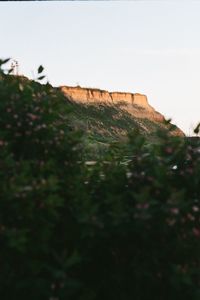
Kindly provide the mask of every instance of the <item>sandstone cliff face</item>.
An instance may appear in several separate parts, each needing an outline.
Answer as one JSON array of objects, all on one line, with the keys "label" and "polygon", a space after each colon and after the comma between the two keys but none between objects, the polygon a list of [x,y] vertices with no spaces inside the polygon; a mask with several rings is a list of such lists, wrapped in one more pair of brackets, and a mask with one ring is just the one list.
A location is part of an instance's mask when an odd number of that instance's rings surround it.
[{"label": "sandstone cliff face", "polygon": [[138,93],[134,94],[132,93],[114,92],[110,92],[102,90],[85,88],[77,87],[62,86],[61,89],[66,96],[71,100],[87,104],[98,103],[104,103],[110,105],[118,105],[122,107],[135,117],[142,118],[147,118],[156,121],[163,121],[164,117],[159,113],[154,110],[154,108],[149,105],[148,101],[146,96]]},{"label": "sandstone cliff face", "polygon": [[[59,87],[69,100],[74,101],[78,103],[89,104],[98,104],[115,105],[122,109],[126,111],[134,117],[138,119],[148,119],[154,122],[162,123],[165,119],[163,115],[158,112],[152,107],[149,104],[146,96],[142,94],[136,93],[114,92],[109,92],[104,90],[88,88],[83,88],[79,86],[76,87],[66,86]],[[181,130],[177,128],[175,135],[184,135]]]},{"label": "sandstone cliff face", "polygon": [[132,105],[135,104],[147,109],[153,111],[153,108],[148,104],[147,97],[144,95],[136,93],[137,94],[118,92],[110,92],[102,90],[85,88],[77,87],[62,86],[61,88],[64,93],[70,98],[75,101],[85,103],[98,102],[102,102],[110,104],[116,104],[120,102],[125,102]]}]

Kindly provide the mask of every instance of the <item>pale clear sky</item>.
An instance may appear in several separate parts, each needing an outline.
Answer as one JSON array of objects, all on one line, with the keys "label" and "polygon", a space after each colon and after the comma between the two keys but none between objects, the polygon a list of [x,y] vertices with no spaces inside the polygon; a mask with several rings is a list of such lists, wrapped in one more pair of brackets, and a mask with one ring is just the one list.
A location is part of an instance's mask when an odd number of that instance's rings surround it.
[{"label": "pale clear sky", "polygon": [[58,2],[0,2],[0,58],[11,57],[19,61],[21,73],[32,78],[35,71],[41,63],[44,67],[50,83],[54,85],[78,85],[117,91],[137,92],[147,94],[150,104],[180,127],[187,134],[192,133],[191,129],[200,121],[200,1],[149,1],[85,2]]}]

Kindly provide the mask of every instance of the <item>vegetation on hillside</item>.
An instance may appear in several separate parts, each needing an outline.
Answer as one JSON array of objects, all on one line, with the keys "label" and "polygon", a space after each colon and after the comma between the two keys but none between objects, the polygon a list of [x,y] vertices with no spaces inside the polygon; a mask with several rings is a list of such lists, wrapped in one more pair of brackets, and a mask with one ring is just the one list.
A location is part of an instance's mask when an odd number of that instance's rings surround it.
[{"label": "vegetation on hillside", "polygon": [[[191,140],[179,137],[172,137],[165,131],[159,131],[156,143],[146,143],[145,137],[136,130],[130,134],[126,146],[116,142],[90,166],[85,159],[85,146],[84,127],[81,133],[71,122],[76,113],[61,92],[54,89],[48,84],[44,85],[20,77],[7,74],[1,69],[0,74],[0,242],[0,295],[2,299],[40,300],[111,300],[147,300],[151,299],[164,300],[191,299],[196,300],[200,298],[200,154],[200,139]],[[129,160],[123,164],[124,146],[129,150]],[[42,70],[40,66],[37,77],[41,77]],[[5,62],[0,61],[1,68]]]},{"label": "vegetation on hillside", "polygon": [[[96,159],[100,156],[104,155],[110,145],[114,143],[127,145],[128,136],[131,132],[136,131],[141,135],[145,137],[146,143],[155,143],[158,138],[157,131],[165,131],[174,136],[184,136],[181,130],[171,123],[171,120],[167,120],[160,114],[155,111],[154,115],[147,110],[133,103],[131,107],[127,107],[127,103],[123,101],[117,103],[101,102],[96,101],[92,102],[84,103],[77,101],[69,100],[64,90],[64,94],[66,97],[66,101],[71,109],[71,113],[69,117],[70,121],[72,127],[84,131],[84,143],[85,157],[88,159]],[[128,155],[127,149],[124,149],[124,155]],[[102,90],[90,89],[90,91],[97,91],[102,92]],[[58,88],[59,91],[63,89],[62,88]]]},{"label": "vegetation on hillside", "polygon": [[[71,123],[75,127],[83,130],[85,134],[86,143],[89,153],[91,150],[92,155],[96,155],[92,149],[96,149],[98,156],[99,154],[99,150],[108,148],[106,147],[114,142],[127,142],[127,135],[134,130],[136,130],[146,138],[147,142],[155,142],[157,139],[157,131],[161,130],[169,132],[173,135],[178,135],[178,131],[177,127],[164,119],[163,122],[147,118],[140,118],[130,113],[126,108],[124,102],[116,104],[100,103],[96,102],[92,103],[79,103],[71,101],[68,103],[72,108],[72,113],[70,117]],[[137,105],[133,105],[133,109],[137,111],[144,109]]]}]

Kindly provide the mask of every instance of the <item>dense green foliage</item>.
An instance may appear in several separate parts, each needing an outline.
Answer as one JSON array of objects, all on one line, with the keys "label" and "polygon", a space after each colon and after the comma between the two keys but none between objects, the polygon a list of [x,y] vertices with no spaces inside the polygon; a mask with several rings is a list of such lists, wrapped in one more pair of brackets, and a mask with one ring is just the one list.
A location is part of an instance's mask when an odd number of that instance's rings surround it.
[{"label": "dense green foliage", "polygon": [[[0,76],[0,244],[0,299],[43,300],[103,300],[139,300],[156,299],[160,300],[183,299],[200,299],[200,293],[200,178],[200,145],[198,139],[193,141],[182,138],[173,138],[162,132],[158,133],[157,143],[147,145],[144,137],[136,132],[131,133],[127,146],[114,144],[103,157],[90,166],[84,159],[84,139],[79,131],[75,130],[70,122],[70,106],[63,95],[48,84],[44,85],[17,76],[7,75],[1,69]],[[125,148],[130,152],[130,160],[124,163],[123,152]],[[38,72],[43,72],[39,67]]]}]

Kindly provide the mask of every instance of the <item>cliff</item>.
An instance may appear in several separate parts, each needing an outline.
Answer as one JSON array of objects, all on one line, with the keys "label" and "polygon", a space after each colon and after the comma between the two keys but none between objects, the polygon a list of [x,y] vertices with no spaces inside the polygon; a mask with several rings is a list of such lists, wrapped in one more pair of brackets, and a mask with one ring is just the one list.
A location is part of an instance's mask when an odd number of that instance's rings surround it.
[{"label": "cliff", "polygon": [[[89,106],[93,106],[97,107],[102,105],[108,108],[118,109],[118,119],[120,113],[122,119],[124,114],[127,118],[127,114],[135,121],[142,130],[148,134],[152,134],[152,126],[149,126],[150,122],[156,127],[166,127],[164,124],[165,119],[163,115],[158,112],[149,104],[146,96],[142,94],[136,93],[114,92],[110,92],[103,90],[91,88],[83,88],[79,86],[74,87],[70,86],[61,86],[60,88],[66,97],[73,102],[80,104],[87,107]],[[173,135],[184,136],[184,133],[178,128],[174,125]]]},{"label": "cliff", "polygon": [[116,104],[122,101],[126,102],[128,104],[136,104],[148,109],[152,110],[152,107],[148,104],[147,97],[144,95],[140,94],[136,94],[119,92],[109,92],[104,90],[88,88],[82,88],[78,86],[76,87],[64,86],[60,88],[62,89],[62,91],[72,99],[76,101],[85,103],[94,102],[104,102],[112,104]]},{"label": "cliff", "polygon": [[104,90],[88,88],[82,88],[78,86],[77,87],[63,86],[62,85],[61,89],[64,93],[66,95],[71,99],[78,102],[84,103],[88,103],[101,102],[109,104],[117,104],[123,102],[124,102],[129,105],[131,105],[135,104],[140,106],[150,111],[154,110],[149,104],[146,96],[141,94],[135,93],[137,94],[118,92],[109,92]]}]

